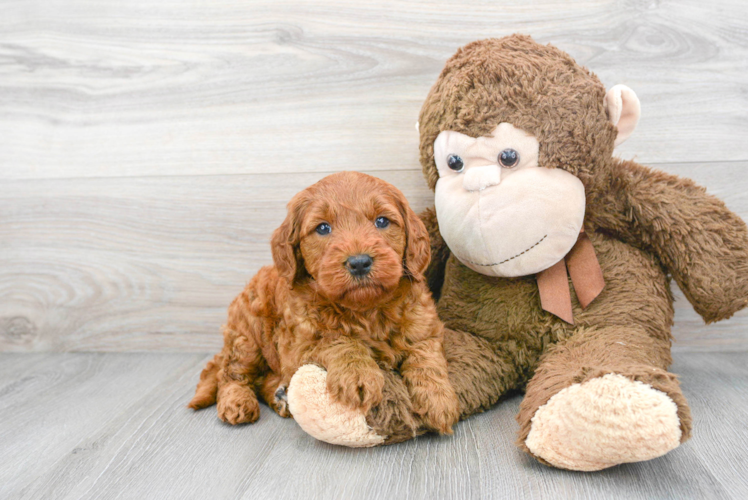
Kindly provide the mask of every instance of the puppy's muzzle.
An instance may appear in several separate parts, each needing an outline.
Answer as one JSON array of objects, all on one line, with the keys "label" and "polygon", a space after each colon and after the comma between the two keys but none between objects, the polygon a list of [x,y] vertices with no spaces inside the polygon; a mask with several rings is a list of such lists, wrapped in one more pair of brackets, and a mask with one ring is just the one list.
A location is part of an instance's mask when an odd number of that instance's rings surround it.
[{"label": "puppy's muzzle", "polygon": [[360,254],[349,257],[346,261],[345,266],[351,275],[358,278],[365,276],[371,271],[373,260],[371,256],[366,254]]}]

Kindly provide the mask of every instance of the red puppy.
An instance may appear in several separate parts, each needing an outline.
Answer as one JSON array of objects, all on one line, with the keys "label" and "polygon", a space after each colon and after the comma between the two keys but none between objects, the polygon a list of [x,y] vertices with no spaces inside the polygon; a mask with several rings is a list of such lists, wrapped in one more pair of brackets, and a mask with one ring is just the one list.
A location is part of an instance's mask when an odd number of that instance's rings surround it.
[{"label": "red puppy", "polygon": [[288,206],[288,216],[272,237],[273,266],[263,267],[230,306],[224,333],[224,348],[204,369],[190,408],[199,409],[217,403],[219,418],[231,424],[254,422],[259,418],[258,396],[283,417],[290,416],[285,404],[285,389],[295,371],[303,364],[316,363],[327,369],[328,390],[338,402],[367,411],[381,401],[386,373],[397,369],[405,382],[414,411],[427,427],[445,434],[459,418],[457,398],[449,382],[443,347],[443,328],[422,275],[431,257],[427,231],[400,191],[384,181],[361,173],[343,172],[329,176],[294,196]]}]

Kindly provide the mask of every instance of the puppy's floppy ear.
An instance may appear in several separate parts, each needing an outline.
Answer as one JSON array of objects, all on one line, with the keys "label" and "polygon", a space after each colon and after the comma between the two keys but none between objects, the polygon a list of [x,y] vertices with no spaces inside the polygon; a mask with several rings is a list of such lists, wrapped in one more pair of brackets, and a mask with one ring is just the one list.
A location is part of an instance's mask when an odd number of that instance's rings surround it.
[{"label": "puppy's floppy ear", "polygon": [[281,226],[274,231],[271,240],[271,247],[274,264],[280,276],[286,279],[290,286],[303,275],[304,267],[300,249],[300,228],[304,212],[309,201],[304,191],[293,197],[287,206],[287,215]]},{"label": "puppy's floppy ear", "polygon": [[426,270],[430,261],[431,253],[428,231],[422,221],[411,208],[403,194],[398,191],[394,191],[395,198],[404,221],[406,236],[406,246],[404,254],[404,267],[407,273],[417,281],[424,280],[423,274]]}]

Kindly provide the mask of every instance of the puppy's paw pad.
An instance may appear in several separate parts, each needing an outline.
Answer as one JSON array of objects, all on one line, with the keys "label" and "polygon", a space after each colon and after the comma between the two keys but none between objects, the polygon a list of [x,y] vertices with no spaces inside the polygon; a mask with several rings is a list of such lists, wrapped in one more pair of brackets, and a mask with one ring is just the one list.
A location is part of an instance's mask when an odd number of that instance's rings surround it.
[{"label": "puppy's paw pad", "polygon": [[280,385],[277,389],[274,394],[274,407],[277,413],[281,416],[285,418],[291,417],[291,414],[288,408],[287,389],[286,385]]},{"label": "puppy's paw pad", "polygon": [[531,420],[532,426],[525,443],[532,453],[554,466],[566,469],[588,471],[599,470],[620,464],[648,460],[661,456],[680,445],[681,432],[677,406],[670,397],[648,385],[617,374],[607,375],[565,388],[539,408]]},{"label": "puppy's paw pad", "polygon": [[277,389],[274,394],[276,402],[284,401],[285,403],[287,400],[287,387],[284,385],[280,385]]}]

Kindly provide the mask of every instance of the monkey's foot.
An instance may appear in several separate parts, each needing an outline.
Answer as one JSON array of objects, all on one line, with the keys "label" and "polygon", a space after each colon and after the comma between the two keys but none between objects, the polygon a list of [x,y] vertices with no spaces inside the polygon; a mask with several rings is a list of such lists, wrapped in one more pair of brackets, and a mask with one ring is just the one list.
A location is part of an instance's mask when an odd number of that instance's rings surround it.
[{"label": "monkey's foot", "polygon": [[335,401],[329,395],[327,385],[327,371],[320,367],[315,365],[304,365],[298,369],[292,378],[288,390],[288,407],[295,420],[303,430],[318,440],[333,444],[351,447],[369,447],[378,445],[383,443],[385,439],[370,428],[362,411],[346,407]]},{"label": "monkey's foot", "polygon": [[681,440],[681,430],[677,406],[669,396],[647,384],[616,374],[609,374],[563,389],[537,410],[531,421],[531,429],[525,442],[532,454],[553,466],[565,469],[584,471],[596,471],[620,464],[648,460],[661,456],[677,447]]}]

